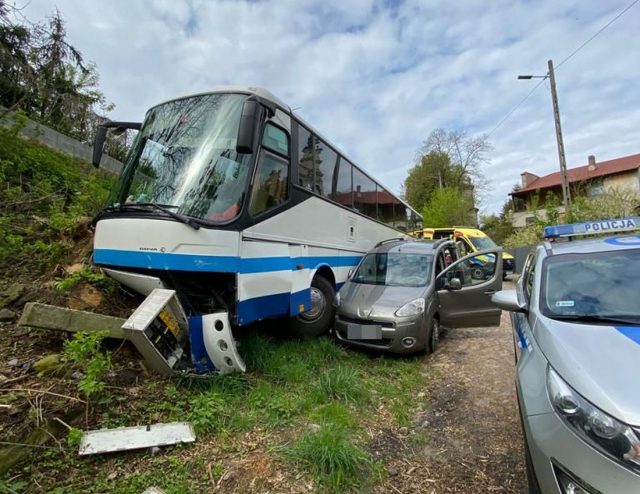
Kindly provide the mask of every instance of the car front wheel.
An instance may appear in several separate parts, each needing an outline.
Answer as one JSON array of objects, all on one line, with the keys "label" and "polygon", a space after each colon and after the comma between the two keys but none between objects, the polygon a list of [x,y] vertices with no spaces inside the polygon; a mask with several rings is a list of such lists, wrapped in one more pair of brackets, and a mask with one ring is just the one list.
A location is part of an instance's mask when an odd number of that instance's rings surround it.
[{"label": "car front wheel", "polygon": [[429,328],[427,338],[426,348],[428,353],[434,353],[437,349],[439,341],[440,335],[440,325],[438,320],[434,315],[431,319]]}]

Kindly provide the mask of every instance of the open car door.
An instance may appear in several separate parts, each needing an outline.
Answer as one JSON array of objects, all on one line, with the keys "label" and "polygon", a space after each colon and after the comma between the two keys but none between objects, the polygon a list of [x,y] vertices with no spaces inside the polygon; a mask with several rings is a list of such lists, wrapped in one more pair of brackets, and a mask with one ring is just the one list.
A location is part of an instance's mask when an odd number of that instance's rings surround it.
[{"label": "open car door", "polygon": [[438,293],[440,308],[440,321],[443,326],[451,328],[470,327],[499,326],[500,322],[501,310],[491,303],[491,296],[502,289],[502,250],[498,248],[478,251],[461,258],[436,275],[436,288]]}]

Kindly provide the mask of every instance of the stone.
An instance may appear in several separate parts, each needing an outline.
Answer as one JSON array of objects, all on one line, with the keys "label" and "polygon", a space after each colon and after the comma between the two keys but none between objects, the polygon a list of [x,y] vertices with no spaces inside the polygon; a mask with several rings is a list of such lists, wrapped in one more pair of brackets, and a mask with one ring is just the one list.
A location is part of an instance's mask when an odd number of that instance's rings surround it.
[{"label": "stone", "polygon": [[24,285],[19,284],[15,284],[10,286],[0,294],[0,309],[10,305],[17,300],[18,300],[23,293],[25,289]]},{"label": "stone", "polygon": [[399,472],[398,471],[396,468],[392,467],[388,467],[387,469],[388,475],[394,477],[392,476],[397,476]]},{"label": "stone", "polygon": [[10,367],[16,367],[18,364],[18,360],[17,358],[13,358],[7,362],[7,365]]},{"label": "stone", "polygon": [[2,308],[1,310],[0,308],[0,322],[10,322],[14,320],[16,316],[16,313],[11,310],[6,308]]}]

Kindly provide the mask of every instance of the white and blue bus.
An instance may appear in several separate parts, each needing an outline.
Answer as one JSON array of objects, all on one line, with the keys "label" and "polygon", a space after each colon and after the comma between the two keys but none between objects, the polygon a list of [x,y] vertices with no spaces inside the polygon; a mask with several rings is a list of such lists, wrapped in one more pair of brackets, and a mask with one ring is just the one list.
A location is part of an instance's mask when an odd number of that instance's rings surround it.
[{"label": "white and blue bus", "polygon": [[224,87],[205,93],[171,100],[149,109],[143,123],[109,122],[98,128],[94,149],[94,165],[99,165],[107,129],[140,129],[106,207],[96,218],[93,261],[114,278],[144,295],[156,287],[176,289],[185,308],[194,315],[225,311],[234,325],[243,325],[266,318],[290,316],[292,334],[304,337],[322,334],[331,326],[333,297],[365,252],[378,242],[420,228],[421,216],[345,157],[335,146],[295,115],[290,108],[264,89],[248,87]]}]

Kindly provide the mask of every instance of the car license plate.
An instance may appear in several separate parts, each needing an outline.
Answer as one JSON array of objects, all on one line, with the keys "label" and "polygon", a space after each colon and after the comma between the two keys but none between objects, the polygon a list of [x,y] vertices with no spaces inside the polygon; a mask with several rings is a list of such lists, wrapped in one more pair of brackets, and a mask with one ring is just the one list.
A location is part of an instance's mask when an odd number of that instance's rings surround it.
[{"label": "car license plate", "polygon": [[347,328],[347,338],[355,340],[377,340],[382,339],[382,329],[380,325],[364,325],[348,323]]}]

